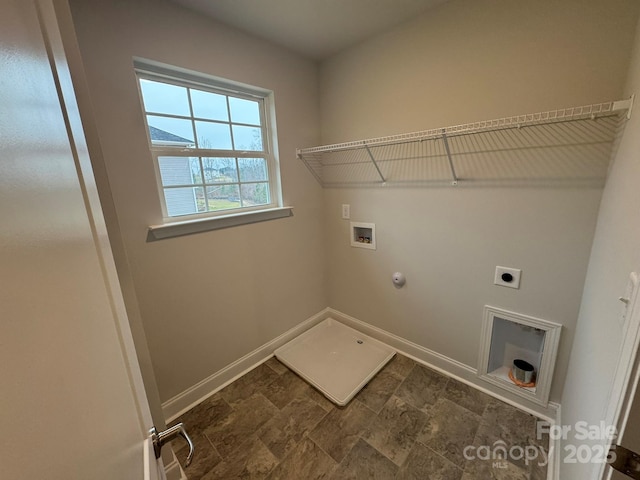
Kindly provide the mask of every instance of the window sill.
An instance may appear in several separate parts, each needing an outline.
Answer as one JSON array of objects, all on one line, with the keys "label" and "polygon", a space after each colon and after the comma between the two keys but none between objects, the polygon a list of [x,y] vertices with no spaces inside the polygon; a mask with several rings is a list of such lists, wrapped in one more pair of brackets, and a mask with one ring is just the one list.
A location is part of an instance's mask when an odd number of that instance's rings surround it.
[{"label": "window sill", "polygon": [[161,225],[149,226],[147,240],[149,242],[180,236],[254,223],[293,216],[293,207],[281,207],[271,209],[213,217],[203,218],[193,220],[173,222]]}]

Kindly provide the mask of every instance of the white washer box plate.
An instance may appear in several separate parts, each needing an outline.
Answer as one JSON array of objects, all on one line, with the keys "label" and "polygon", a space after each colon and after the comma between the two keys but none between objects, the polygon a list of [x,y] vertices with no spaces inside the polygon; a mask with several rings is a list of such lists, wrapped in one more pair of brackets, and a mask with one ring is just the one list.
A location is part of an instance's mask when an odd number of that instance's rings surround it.
[{"label": "white washer box plate", "polygon": [[303,378],[329,399],[340,406],[346,405],[393,357],[397,353],[394,349],[331,318],[328,318],[275,351],[275,357]]}]

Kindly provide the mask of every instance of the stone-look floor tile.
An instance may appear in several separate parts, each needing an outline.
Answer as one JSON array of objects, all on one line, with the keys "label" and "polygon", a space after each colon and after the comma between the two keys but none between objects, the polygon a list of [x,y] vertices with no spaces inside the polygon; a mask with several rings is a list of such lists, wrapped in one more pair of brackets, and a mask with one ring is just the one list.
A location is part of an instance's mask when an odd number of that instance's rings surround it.
[{"label": "stone-look floor tile", "polygon": [[483,415],[484,411],[486,407],[492,399],[492,397],[472,387],[451,378],[447,383],[442,393],[442,396],[463,407],[479,415]]},{"label": "stone-look floor tile", "polygon": [[185,442],[185,447],[176,452],[176,457],[190,480],[198,480],[220,463],[221,458],[217,451],[203,434],[191,437],[194,444],[194,456],[191,464],[185,468],[184,466],[189,450]]},{"label": "stone-look floor tile", "polygon": [[[464,473],[461,480],[529,480],[529,476],[525,470],[515,465],[508,461],[498,458],[489,458],[485,460],[487,454],[493,457],[494,451],[491,447],[489,451],[477,452],[482,458],[477,458],[467,461],[464,467]],[[467,453],[472,456],[476,456],[476,450]],[[475,448],[482,446],[476,439]]]},{"label": "stone-look floor tile", "polygon": [[364,441],[360,439],[334,472],[331,478],[335,480],[389,480],[394,479],[398,469],[396,465]]},{"label": "stone-look floor tile", "polygon": [[550,444],[549,430],[550,424],[548,421],[544,420],[534,417],[534,429],[533,433],[530,437],[529,444],[543,449],[545,453],[549,452]]},{"label": "stone-look floor tile", "polygon": [[[549,445],[548,434],[536,439],[536,418],[423,366],[404,356],[396,355],[345,408],[337,407],[314,388],[274,358],[264,363],[180,417],[174,423],[183,422],[195,442],[196,452],[193,464],[185,471],[190,479],[290,479],[300,480],[328,478],[339,479],[363,478],[433,480],[545,480],[546,462]],[[506,458],[484,461],[479,459],[462,461],[460,456],[477,426],[473,447],[485,446],[490,454],[498,442],[501,447],[539,448],[539,458],[528,461]],[[187,454],[186,442],[175,440],[172,444],[182,464]]]},{"label": "stone-look floor tile", "polygon": [[308,384],[294,373],[290,371],[288,371],[264,388],[261,393],[271,401],[276,406],[281,409],[294,399],[306,395],[307,390],[311,388]]},{"label": "stone-look floor tile", "polygon": [[210,397],[206,399],[179,417],[172,425],[181,421],[191,432],[196,430],[199,434],[207,427],[230,413],[232,409],[225,400],[221,397],[219,393],[215,393]]},{"label": "stone-look floor tile", "polygon": [[407,376],[397,390],[395,395],[411,405],[424,411],[427,411],[429,406],[433,405],[437,399],[447,382],[448,378],[432,370],[417,364]]},{"label": "stone-look floor tile", "polygon": [[[529,443],[529,448],[534,447],[536,450],[537,458],[532,459],[528,462],[529,480],[547,480],[549,457],[549,433],[544,433],[538,434],[536,425],[536,433],[535,438],[530,438]],[[540,422],[548,426],[548,422],[536,418],[536,424]],[[529,455],[533,454],[533,450],[529,450]]]},{"label": "stone-look floor tile", "polygon": [[327,415],[323,419],[313,431],[309,435],[311,439],[337,462],[341,462],[347,454],[356,443],[375,415],[373,412],[357,400],[353,400],[344,408],[335,408]]},{"label": "stone-look floor tile", "polygon": [[[255,435],[251,436],[237,448],[226,458],[212,469],[202,480],[212,480],[247,479],[255,480],[264,479],[274,468],[278,464],[278,460],[260,440]],[[189,480],[193,480],[187,469],[187,472]]]},{"label": "stone-look floor tile", "polygon": [[[417,442],[411,451],[407,459],[402,466],[396,478],[398,480],[459,480],[463,473],[462,469],[434,452],[427,447]],[[487,480],[482,476],[475,478],[474,476],[473,480]]]},{"label": "stone-look floor tile", "polygon": [[[181,422],[183,423],[187,432],[192,439],[202,434],[208,426],[220,421],[232,412],[232,408],[228,404],[218,393],[216,393],[193,408],[168,425],[171,426]],[[174,451],[178,451],[187,446],[186,441],[181,437],[172,441],[172,447]]]},{"label": "stone-look floor tile", "polygon": [[225,458],[243,442],[262,427],[267,421],[276,415],[279,411],[276,407],[261,394],[255,394],[246,400],[238,403],[234,409],[235,410],[222,420],[212,425],[205,430],[205,434],[216,448],[222,457]]},{"label": "stone-look floor tile", "polygon": [[280,380],[277,379],[266,387],[261,392],[280,409],[286,404],[287,394],[297,398],[302,394],[315,402],[328,412],[334,409],[335,405],[311,385],[288,368],[274,357],[264,363],[281,376]]},{"label": "stone-look floor tile", "polygon": [[540,459],[539,461],[535,461],[531,462],[529,470],[529,480],[547,480],[548,467],[546,459],[547,457],[544,459]]},{"label": "stone-look floor tile", "polygon": [[428,420],[428,415],[397,397],[392,396],[380,413],[373,420],[362,437],[366,441],[397,465],[401,465],[407,457],[415,442],[418,435]]},{"label": "stone-look floor tile", "polygon": [[516,436],[524,438],[535,439],[536,433],[536,417],[508,404],[492,398],[488,404],[483,415],[484,421],[489,424],[502,424],[507,431],[511,429]]},{"label": "stone-look floor tile", "polygon": [[329,478],[337,463],[312,441],[308,438],[304,438],[298,445],[268,476],[268,480],[317,480]]},{"label": "stone-look floor tile", "polygon": [[392,360],[391,359],[383,369],[398,376],[403,379],[409,374],[416,364],[416,362],[409,358],[403,355],[397,353]]},{"label": "stone-look floor tile", "polygon": [[335,409],[336,405],[316,389],[310,385],[308,391],[306,392],[306,396],[318,404],[322,408],[327,412],[329,412]]},{"label": "stone-look floor tile", "polygon": [[[514,428],[500,423],[496,424],[489,424],[482,420],[476,435],[475,443],[487,448],[492,452],[501,449],[505,449],[508,451],[513,448],[520,449],[524,449],[528,444],[526,439],[522,440],[520,433]],[[507,456],[506,460],[521,468],[527,467],[524,460],[518,456]]]},{"label": "stone-look floor tile", "polygon": [[457,465],[464,464],[465,460],[463,453],[465,447],[472,446],[481,420],[480,416],[444,398],[440,398],[432,408],[426,424],[418,436],[417,440]]},{"label": "stone-look floor tile", "polygon": [[[508,404],[492,399],[487,406],[476,435],[476,442],[493,449],[495,445],[503,445],[508,451],[512,448],[523,449],[529,446],[536,446],[536,417],[526,413]],[[520,468],[529,468],[524,459],[513,455],[506,459]]]},{"label": "stone-look floor tile", "polygon": [[220,394],[232,407],[239,402],[245,400],[255,393],[259,392],[265,387],[278,378],[280,377],[275,371],[263,363],[254,369],[250,371],[220,391]]},{"label": "stone-look floor tile", "polygon": [[273,418],[264,425],[258,435],[263,442],[278,459],[283,459],[300,441],[304,436],[314,428],[327,413],[317,404],[310,399],[304,397],[292,401],[285,407]]},{"label": "stone-look floor tile", "polygon": [[357,399],[376,413],[379,413],[383,407],[399,386],[402,380],[395,374],[387,370],[382,370],[356,395]]},{"label": "stone-look floor tile", "polygon": [[282,363],[274,356],[267,360],[264,364],[274,370],[277,374],[281,375],[285,373],[290,371],[288,367]]}]

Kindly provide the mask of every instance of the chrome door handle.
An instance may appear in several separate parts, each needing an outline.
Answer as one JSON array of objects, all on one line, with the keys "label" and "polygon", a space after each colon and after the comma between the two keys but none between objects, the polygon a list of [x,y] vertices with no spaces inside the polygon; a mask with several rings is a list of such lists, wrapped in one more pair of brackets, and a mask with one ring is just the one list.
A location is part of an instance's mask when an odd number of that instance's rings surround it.
[{"label": "chrome door handle", "polygon": [[155,426],[150,429],[150,433],[153,444],[156,459],[160,458],[162,446],[178,436],[182,436],[185,439],[189,446],[189,451],[184,466],[186,468],[191,464],[194,453],[194,446],[192,441],[186,431],[183,423],[179,423],[159,433]]}]

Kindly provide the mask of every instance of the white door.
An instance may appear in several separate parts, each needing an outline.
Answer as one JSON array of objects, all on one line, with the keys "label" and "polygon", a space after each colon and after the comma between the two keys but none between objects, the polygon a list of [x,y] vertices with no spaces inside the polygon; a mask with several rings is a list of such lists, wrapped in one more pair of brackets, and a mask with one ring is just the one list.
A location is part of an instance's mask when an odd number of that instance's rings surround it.
[{"label": "white door", "polygon": [[87,154],[77,148],[83,142],[71,137],[74,105],[63,105],[55,84],[64,89],[64,62],[50,63],[56,46],[49,37],[55,34],[55,16],[49,3],[20,0],[0,0],[0,477],[8,479],[142,479],[144,474],[163,476],[147,441],[151,419],[119,288]]},{"label": "white door", "polygon": [[[621,352],[621,360],[618,366],[614,379],[619,380],[620,390],[617,396],[613,394],[609,407],[610,415],[617,429],[617,436],[611,443],[624,447],[625,450],[640,454],[640,388],[640,356],[638,352],[640,345],[640,295],[638,281],[635,281],[635,289],[630,289],[629,298],[622,298],[628,304],[626,325],[627,329]],[[631,478],[640,478],[640,461],[625,462],[624,458],[628,458],[624,451],[616,451],[621,458],[614,465],[621,469],[628,469],[633,472],[634,476],[624,474],[614,468],[606,467],[602,473],[601,478],[611,480],[623,480]]]},{"label": "white door", "polygon": [[[640,392],[636,389],[635,394],[632,398],[629,411],[628,416],[625,420],[624,425],[620,425],[621,436],[616,439],[616,443],[629,450],[640,454]],[[628,476],[612,469],[608,469],[612,472],[611,480],[629,480]],[[640,471],[636,468],[636,475]]]}]

